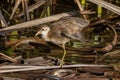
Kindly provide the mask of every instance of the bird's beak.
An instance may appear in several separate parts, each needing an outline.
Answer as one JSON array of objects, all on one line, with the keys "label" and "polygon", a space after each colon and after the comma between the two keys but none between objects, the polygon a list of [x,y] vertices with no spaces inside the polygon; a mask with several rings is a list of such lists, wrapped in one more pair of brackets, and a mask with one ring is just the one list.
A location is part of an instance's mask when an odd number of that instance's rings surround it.
[{"label": "bird's beak", "polygon": [[41,34],[41,31],[38,31],[35,35],[35,37]]}]

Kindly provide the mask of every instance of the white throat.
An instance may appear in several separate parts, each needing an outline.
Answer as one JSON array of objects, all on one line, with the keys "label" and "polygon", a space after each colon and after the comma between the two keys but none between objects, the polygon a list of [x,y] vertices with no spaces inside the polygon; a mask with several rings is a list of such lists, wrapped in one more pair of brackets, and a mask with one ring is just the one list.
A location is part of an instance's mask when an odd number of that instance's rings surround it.
[{"label": "white throat", "polygon": [[48,35],[49,31],[50,30],[47,31],[42,33],[42,38],[46,40],[47,41],[49,41]]}]

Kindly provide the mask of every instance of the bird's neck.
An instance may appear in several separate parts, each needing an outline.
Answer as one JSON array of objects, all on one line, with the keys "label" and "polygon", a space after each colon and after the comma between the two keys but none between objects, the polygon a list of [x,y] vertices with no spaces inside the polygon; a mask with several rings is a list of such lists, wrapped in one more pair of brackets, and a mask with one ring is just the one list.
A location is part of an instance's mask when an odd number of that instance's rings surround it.
[{"label": "bird's neck", "polygon": [[49,37],[48,34],[49,36],[49,31],[45,33],[42,37],[47,41],[49,41]]}]

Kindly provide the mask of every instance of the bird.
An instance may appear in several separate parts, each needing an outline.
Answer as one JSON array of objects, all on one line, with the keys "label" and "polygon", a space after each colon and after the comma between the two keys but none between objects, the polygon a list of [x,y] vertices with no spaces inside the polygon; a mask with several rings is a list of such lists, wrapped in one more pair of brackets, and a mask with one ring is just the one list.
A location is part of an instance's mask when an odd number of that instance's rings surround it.
[{"label": "bird", "polygon": [[61,68],[62,67],[64,60],[65,57],[67,52],[66,53],[65,45],[66,43],[72,40],[77,40],[83,42],[81,43],[86,43],[85,39],[82,33],[82,30],[89,25],[90,22],[89,21],[82,18],[76,17],[63,17],[57,21],[54,22],[49,25],[49,26],[45,24],[41,26],[40,27],[40,28],[35,35],[36,36],[41,35],[42,38],[46,41],[51,42],[62,47],[63,49],[64,54],[63,55],[62,59],[60,63]]}]

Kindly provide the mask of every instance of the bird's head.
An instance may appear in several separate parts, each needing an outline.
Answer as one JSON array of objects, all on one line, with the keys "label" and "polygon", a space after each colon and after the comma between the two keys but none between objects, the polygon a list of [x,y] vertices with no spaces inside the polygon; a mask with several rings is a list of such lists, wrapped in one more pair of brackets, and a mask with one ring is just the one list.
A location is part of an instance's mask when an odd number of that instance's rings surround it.
[{"label": "bird's head", "polygon": [[44,26],[41,26],[41,30],[40,28],[37,33],[36,32],[35,36],[41,35],[42,36],[47,35],[50,30],[50,27],[46,25],[42,25]]}]

